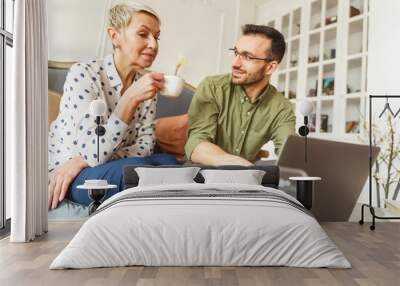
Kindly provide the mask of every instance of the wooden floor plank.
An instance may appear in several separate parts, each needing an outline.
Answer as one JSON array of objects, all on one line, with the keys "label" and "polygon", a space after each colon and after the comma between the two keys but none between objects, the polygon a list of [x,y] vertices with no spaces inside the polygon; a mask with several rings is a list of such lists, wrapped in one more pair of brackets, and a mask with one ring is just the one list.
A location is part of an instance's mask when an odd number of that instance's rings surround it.
[{"label": "wooden floor plank", "polygon": [[76,270],[66,270],[50,271],[48,267],[57,254],[64,248],[79,229],[83,222],[77,221],[69,222],[50,222],[50,233],[28,244],[9,244],[8,239],[0,240],[0,285],[4,286],[13,285],[49,285],[54,286],[97,285],[175,286],[185,285],[206,286],[225,285],[234,286],[295,285],[316,286],[323,285],[370,286],[391,285],[396,286],[400,285],[399,275],[400,271],[400,224],[395,222],[380,222],[375,231],[370,231],[367,225],[360,226],[356,223],[323,223],[322,226],[329,236],[343,252],[352,264],[353,269],[316,269],[281,267],[145,267],[141,266]]}]

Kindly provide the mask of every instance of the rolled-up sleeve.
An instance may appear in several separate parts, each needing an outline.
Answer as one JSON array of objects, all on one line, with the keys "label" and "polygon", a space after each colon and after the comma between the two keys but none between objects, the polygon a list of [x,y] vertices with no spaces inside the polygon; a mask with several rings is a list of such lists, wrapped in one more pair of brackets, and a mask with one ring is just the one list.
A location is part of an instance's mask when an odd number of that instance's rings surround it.
[{"label": "rolled-up sleeve", "polygon": [[97,136],[95,132],[97,125],[95,121],[95,116],[90,114],[90,106],[92,101],[99,98],[100,90],[98,80],[95,76],[91,76],[87,69],[77,64],[72,66],[67,76],[60,108],[65,110],[60,110],[62,114],[66,114],[68,118],[64,118],[65,122],[64,131],[64,136],[74,136],[73,144],[78,154],[92,167],[105,162],[109,160],[112,154],[120,143],[128,126],[115,114],[112,112],[105,125],[106,133],[99,138],[99,159],[97,152]]},{"label": "rolled-up sleeve", "polygon": [[202,142],[206,142],[215,143],[217,124],[219,109],[215,97],[215,92],[209,81],[205,78],[200,84],[196,90],[189,108],[188,114],[189,116],[188,140],[185,146],[185,152],[188,159],[190,160],[193,152],[197,145]]},{"label": "rolled-up sleeve", "polygon": [[287,137],[291,135],[295,134],[295,130],[296,118],[291,106],[290,103],[285,105],[284,109],[281,110],[275,119],[275,123],[271,129],[272,130],[271,139],[273,141],[276,155],[279,155],[282,146]]}]

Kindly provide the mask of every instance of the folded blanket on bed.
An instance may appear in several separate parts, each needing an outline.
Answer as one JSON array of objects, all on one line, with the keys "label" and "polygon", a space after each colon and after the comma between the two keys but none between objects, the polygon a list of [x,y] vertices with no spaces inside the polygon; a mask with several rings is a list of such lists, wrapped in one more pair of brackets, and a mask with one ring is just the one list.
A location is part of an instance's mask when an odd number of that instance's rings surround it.
[{"label": "folded blanket on bed", "polygon": [[102,205],[103,206],[92,215],[95,215],[121,202],[150,200],[155,199],[168,199],[183,200],[192,199],[201,200],[199,199],[208,200],[211,198],[215,200],[219,199],[224,200],[228,199],[233,200],[251,200],[253,199],[259,201],[261,200],[289,205],[307,214],[312,215],[301,203],[279,194],[268,192],[264,190],[242,190],[238,191],[210,189],[204,189],[202,190],[174,190],[152,191],[129,193],[115,199]]},{"label": "folded blanket on bed", "polygon": [[261,186],[232,184],[181,184],[173,185],[137,187],[126,190],[105,201],[80,230],[69,244],[51,264],[50,269],[104,267],[135,265],[158,266],[191,266],[196,265],[245,266],[269,266],[322,267],[349,268],[350,264],[329,238],[314,218],[297,200],[281,191]]}]

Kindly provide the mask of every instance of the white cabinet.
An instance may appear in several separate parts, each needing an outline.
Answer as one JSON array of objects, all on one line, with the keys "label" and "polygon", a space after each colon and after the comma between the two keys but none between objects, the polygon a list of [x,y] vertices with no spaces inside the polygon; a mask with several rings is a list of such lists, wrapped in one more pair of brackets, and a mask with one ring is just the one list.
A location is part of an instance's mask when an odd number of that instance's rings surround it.
[{"label": "white cabinet", "polygon": [[[362,129],[360,125],[366,114],[366,93],[368,16],[368,0],[272,0],[258,7],[257,14],[257,23],[273,26],[284,34],[287,44],[286,54],[278,70],[272,77],[271,82],[292,102],[294,109],[300,100],[307,97],[314,103],[315,109],[310,119],[311,127],[311,136],[349,141],[356,141],[359,134]],[[298,126],[302,120],[298,115]]]}]

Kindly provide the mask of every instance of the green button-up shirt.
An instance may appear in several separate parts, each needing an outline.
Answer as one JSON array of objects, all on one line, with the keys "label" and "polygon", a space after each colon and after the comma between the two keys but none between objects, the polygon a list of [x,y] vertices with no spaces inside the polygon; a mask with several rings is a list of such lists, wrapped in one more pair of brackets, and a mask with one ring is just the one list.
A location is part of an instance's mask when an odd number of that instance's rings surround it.
[{"label": "green button-up shirt", "polygon": [[274,141],[275,151],[278,154],[282,144],[288,135],[295,133],[295,116],[290,101],[281,94],[270,84],[254,103],[250,102],[242,86],[231,84],[231,74],[208,77],[200,83],[193,97],[189,110],[189,120],[188,139],[185,149],[188,160],[197,145],[202,142],[207,141],[217,145],[228,153],[240,156],[250,161],[255,161],[258,153],[263,145],[270,140]]}]

